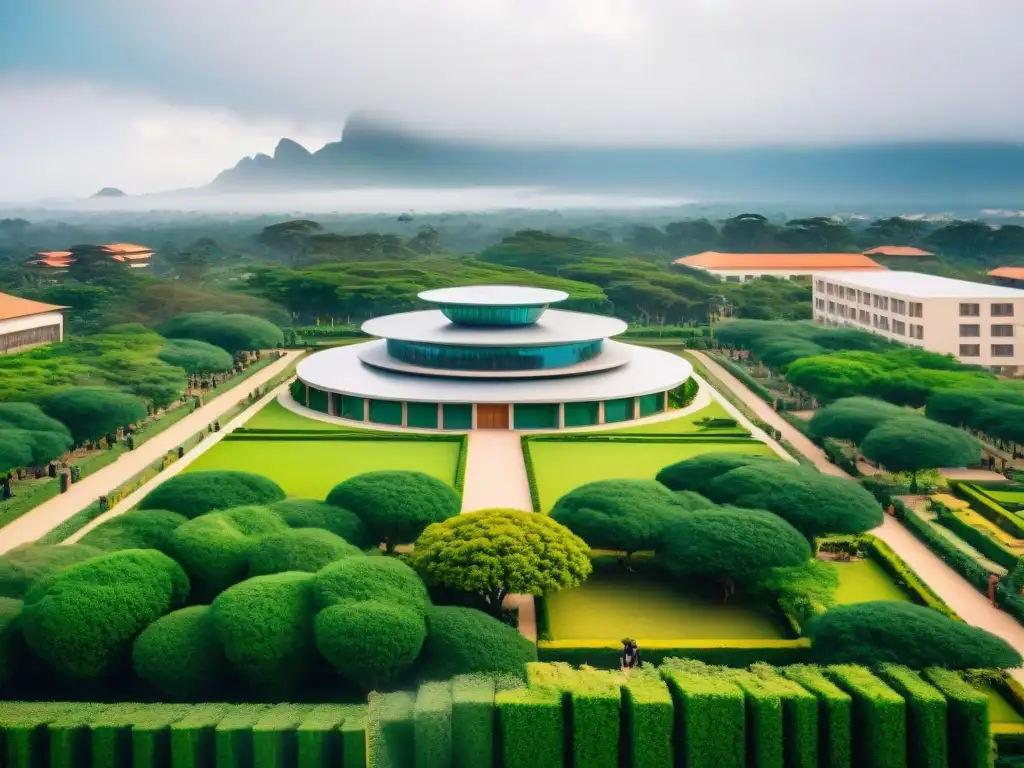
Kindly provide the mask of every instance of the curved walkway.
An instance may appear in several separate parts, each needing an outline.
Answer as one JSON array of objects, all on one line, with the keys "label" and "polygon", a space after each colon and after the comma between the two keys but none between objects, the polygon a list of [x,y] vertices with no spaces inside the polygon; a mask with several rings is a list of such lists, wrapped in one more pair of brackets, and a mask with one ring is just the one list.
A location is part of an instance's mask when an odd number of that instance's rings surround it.
[{"label": "curved walkway", "polygon": [[[1024,626],[1008,615],[992,606],[986,598],[896,520],[887,516],[881,526],[871,531],[886,543],[955,611],[968,623],[980,627],[1001,637],[1024,655]],[[782,432],[785,438],[825,473],[850,478],[846,473],[828,461],[821,450],[778,415],[775,411],[742,383],[701,352],[691,352],[701,363],[762,419]],[[1011,670],[1015,678],[1024,683],[1024,669]]]},{"label": "curved walkway", "polygon": [[[65,493],[46,501],[0,529],[0,554],[23,544],[33,542],[102,496],[119,487],[197,432],[202,430],[247,397],[254,388],[261,386],[287,368],[303,352],[299,351],[287,351],[280,360],[274,362],[223,394],[217,397],[145,443],[135,450],[124,453],[112,464],[92,474],[75,484]],[[173,466],[180,464],[209,442],[204,441]]]}]

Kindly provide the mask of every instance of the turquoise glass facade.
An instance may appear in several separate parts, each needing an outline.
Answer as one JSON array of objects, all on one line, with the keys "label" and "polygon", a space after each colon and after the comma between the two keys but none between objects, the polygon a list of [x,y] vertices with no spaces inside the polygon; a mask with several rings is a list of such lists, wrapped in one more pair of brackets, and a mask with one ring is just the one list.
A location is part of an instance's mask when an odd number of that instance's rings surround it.
[{"label": "turquoise glass facade", "polygon": [[535,323],[547,308],[547,305],[529,306],[491,306],[469,305],[445,305],[441,304],[439,309],[447,318],[458,325],[473,326],[508,327],[529,325]]},{"label": "turquoise glass facade", "polygon": [[547,346],[507,347],[449,346],[389,339],[387,345],[388,354],[398,360],[420,366],[450,370],[497,371],[537,370],[564,367],[588,360],[600,353],[603,343],[599,340]]}]

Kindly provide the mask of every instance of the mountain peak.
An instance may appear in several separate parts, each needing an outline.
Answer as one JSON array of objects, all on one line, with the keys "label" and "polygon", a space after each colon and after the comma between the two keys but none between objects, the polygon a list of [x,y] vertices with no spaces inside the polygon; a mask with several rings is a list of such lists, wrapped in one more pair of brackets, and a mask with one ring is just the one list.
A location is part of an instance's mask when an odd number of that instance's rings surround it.
[{"label": "mountain peak", "polygon": [[278,143],[273,154],[273,159],[278,162],[300,162],[308,160],[312,155],[307,149],[297,142],[288,138],[282,138]]},{"label": "mountain peak", "polygon": [[104,187],[91,196],[93,198],[113,198],[126,197],[127,195],[125,192],[117,188],[111,187]]}]

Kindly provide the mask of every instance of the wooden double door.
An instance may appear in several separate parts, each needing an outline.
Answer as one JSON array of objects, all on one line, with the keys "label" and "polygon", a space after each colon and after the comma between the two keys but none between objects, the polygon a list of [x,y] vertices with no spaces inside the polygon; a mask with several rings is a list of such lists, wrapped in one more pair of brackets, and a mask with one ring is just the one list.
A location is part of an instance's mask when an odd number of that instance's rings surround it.
[{"label": "wooden double door", "polygon": [[480,404],[476,405],[477,413],[476,429],[499,429],[508,430],[510,426],[509,414],[510,408],[508,404]]}]

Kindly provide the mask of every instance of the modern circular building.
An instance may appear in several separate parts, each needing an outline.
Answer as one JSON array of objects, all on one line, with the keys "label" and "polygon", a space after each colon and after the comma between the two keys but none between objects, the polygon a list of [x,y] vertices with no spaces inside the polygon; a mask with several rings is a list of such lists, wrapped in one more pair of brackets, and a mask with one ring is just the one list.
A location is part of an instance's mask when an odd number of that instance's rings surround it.
[{"label": "modern circular building", "polygon": [[549,305],[569,298],[565,292],[514,286],[490,285],[429,290],[418,295],[438,309],[388,315],[367,321],[361,329],[379,339],[318,352],[300,362],[297,369],[310,408],[352,420],[382,425],[451,430],[484,429],[557,429],[623,422],[667,410],[671,391],[682,385],[693,373],[690,364],[674,354],[610,340],[628,328],[623,321],[605,316],[550,309]]}]

